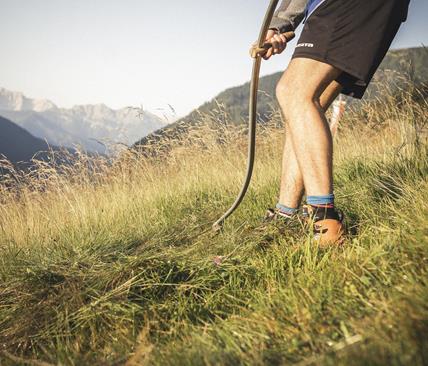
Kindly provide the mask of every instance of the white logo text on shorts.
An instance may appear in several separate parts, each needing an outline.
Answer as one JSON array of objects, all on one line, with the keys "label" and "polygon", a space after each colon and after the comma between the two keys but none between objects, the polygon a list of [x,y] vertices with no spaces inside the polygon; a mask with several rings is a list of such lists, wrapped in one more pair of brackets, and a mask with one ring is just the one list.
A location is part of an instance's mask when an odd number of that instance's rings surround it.
[{"label": "white logo text on shorts", "polygon": [[314,46],[314,44],[312,43],[300,43],[296,45],[296,48],[300,47],[304,47],[313,48]]}]

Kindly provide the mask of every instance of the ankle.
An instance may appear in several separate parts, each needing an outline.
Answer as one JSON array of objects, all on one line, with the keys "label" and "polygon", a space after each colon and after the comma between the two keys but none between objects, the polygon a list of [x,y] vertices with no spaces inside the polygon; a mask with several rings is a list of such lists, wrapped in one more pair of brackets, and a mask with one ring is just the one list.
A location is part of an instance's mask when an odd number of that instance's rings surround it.
[{"label": "ankle", "polygon": [[334,194],[332,193],[327,195],[311,196],[307,196],[307,203],[309,207],[307,209],[307,215],[311,217],[314,222],[326,219],[330,219],[339,220],[339,215],[335,208],[334,201]]},{"label": "ankle", "polygon": [[335,198],[333,193],[327,195],[307,196],[306,201],[308,205],[310,205],[314,207],[325,208],[334,208],[334,198]]},{"label": "ankle", "polygon": [[295,215],[297,213],[298,209],[298,208],[289,207],[281,204],[279,203],[277,203],[276,208],[279,212],[282,215],[290,217]]}]

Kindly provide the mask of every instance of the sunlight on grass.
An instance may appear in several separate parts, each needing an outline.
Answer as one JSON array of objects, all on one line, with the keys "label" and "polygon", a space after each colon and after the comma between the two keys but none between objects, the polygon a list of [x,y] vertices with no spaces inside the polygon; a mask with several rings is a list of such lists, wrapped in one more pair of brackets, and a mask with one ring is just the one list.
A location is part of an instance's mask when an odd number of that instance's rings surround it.
[{"label": "sunlight on grass", "polygon": [[[414,90],[381,99],[348,113],[336,142],[335,179],[338,206],[346,212],[350,231],[344,247],[321,251],[299,226],[292,228],[263,224],[261,216],[276,201],[283,136],[278,113],[273,114],[270,122],[260,128],[255,173],[250,190],[243,204],[218,236],[210,232],[211,225],[234,200],[245,173],[246,147],[245,128],[215,122],[215,115],[200,116],[202,121],[182,136],[175,136],[141,150],[129,150],[113,161],[81,155],[69,166],[55,169],[41,162],[32,173],[9,170],[0,187],[0,360],[2,365],[40,361],[67,365],[104,364],[214,365],[221,364],[282,364],[298,362],[308,365],[422,364],[427,354],[428,308],[427,274],[428,152],[426,122],[428,118],[427,100]],[[225,256],[220,266],[213,263],[214,256]]]}]

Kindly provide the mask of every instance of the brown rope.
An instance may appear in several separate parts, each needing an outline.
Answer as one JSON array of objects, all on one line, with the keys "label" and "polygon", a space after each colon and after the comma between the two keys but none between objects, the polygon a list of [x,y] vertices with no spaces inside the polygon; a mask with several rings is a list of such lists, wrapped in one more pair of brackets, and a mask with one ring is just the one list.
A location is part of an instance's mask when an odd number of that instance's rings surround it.
[{"label": "brown rope", "polygon": [[[253,63],[250,91],[249,110],[249,123],[248,146],[248,151],[247,170],[245,179],[241,189],[235,201],[232,205],[213,225],[213,230],[218,231],[221,229],[224,222],[236,209],[242,201],[248,189],[251,179],[254,165],[255,153],[255,149],[257,106],[257,99],[259,78],[262,56],[272,45],[268,43],[265,43],[267,33],[275,10],[278,4],[279,0],[271,0],[267,11],[265,15],[256,45],[251,48],[250,55],[254,58]],[[294,32],[285,33],[287,40],[290,40],[294,38]]]}]

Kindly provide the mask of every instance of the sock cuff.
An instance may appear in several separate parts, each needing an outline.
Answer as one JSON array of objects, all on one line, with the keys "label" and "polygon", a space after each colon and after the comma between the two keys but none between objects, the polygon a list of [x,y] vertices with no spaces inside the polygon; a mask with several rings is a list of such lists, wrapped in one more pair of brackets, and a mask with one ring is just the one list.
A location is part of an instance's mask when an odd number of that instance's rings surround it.
[{"label": "sock cuff", "polygon": [[306,200],[309,205],[333,205],[334,203],[334,199],[335,197],[333,193],[332,194],[316,196],[307,196]]},{"label": "sock cuff", "polygon": [[277,203],[276,207],[280,212],[290,216],[296,213],[298,209],[297,208],[293,208],[283,205],[279,203]]}]

